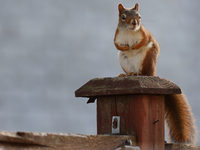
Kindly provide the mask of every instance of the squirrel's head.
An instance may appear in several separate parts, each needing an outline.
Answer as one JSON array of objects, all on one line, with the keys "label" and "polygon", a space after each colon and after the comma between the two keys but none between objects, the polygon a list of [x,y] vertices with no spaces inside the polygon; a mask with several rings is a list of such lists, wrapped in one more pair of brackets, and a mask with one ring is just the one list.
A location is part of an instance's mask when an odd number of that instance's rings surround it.
[{"label": "squirrel's head", "polygon": [[137,31],[140,27],[141,21],[141,17],[138,11],[138,4],[137,2],[133,8],[125,8],[121,3],[118,5],[119,15],[119,20],[118,27],[121,28],[125,28],[129,30]]}]

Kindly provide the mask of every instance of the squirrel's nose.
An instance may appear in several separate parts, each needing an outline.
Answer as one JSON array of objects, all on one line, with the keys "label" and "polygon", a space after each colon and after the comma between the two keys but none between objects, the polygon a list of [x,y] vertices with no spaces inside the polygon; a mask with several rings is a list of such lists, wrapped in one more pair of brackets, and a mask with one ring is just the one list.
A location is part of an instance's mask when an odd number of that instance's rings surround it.
[{"label": "squirrel's nose", "polygon": [[136,25],[137,21],[136,19],[132,19],[130,23],[133,25]]}]

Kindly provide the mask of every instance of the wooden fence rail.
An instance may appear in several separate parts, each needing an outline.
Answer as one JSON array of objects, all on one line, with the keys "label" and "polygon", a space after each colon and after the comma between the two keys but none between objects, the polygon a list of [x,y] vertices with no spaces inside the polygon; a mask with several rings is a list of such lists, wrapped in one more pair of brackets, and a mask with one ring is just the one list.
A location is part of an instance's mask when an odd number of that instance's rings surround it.
[{"label": "wooden fence rail", "polygon": [[0,150],[22,150],[24,149],[29,150],[115,150],[126,149],[139,150],[137,149],[146,150],[200,150],[199,146],[180,144],[165,143],[164,136],[164,108],[165,104],[164,95],[171,94],[177,94],[181,93],[181,89],[176,85],[168,80],[157,77],[139,76],[133,77],[98,78],[89,81],[75,92],[75,97],[88,97],[90,102],[94,102],[97,98],[97,135],[66,134],[60,133],[50,133],[16,132],[8,132],[0,131]]}]

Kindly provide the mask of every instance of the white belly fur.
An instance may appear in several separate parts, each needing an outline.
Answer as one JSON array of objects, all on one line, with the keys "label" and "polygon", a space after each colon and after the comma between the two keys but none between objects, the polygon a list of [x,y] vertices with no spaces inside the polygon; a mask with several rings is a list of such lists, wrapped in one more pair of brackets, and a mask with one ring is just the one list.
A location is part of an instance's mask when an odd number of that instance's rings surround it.
[{"label": "white belly fur", "polygon": [[152,47],[153,43],[154,42],[149,42],[146,46],[139,48],[141,49],[135,50],[131,50],[131,49],[128,51],[124,51],[122,52],[121,50],[118,54],[118,58],[119,57],[120,64],[125,71],[127,73],[134,72],[134,73],[138,72],[136,73],[141,73],[142,68],[142,64],[144,59],[146,55],[146,52]]},{"label": "white belly fur", "polygon": [[141,33],[140,32],[136,32],[132,31],[132,33],[130,30],[122,29],[124,30],[119,30],[119,32],[117,36],[116,35],[115,43],[118,43],[120,46],[121,44],[124,45],[128,44],[130,47],[137,42],[138,42],[143,38]]}]

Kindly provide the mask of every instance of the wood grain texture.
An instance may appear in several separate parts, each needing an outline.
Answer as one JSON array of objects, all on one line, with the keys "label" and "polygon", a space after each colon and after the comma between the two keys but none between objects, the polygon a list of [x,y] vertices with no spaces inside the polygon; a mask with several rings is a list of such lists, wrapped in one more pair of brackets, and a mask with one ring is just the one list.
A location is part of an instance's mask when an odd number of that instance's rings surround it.
[{"label": "wood grain texture", "polygon": [[[106,135],[89,135],[71,134],[51,133],[47,133],[25,132],[10,132],[0,131],[0,149],[3,150],[20,150],[24,149],[29,150],[79,150],[114,150],[118,147],[123,144],[125,140],[130,139],[132,140],[132,142],[136,140],[134,136],[130,136],[126,135],[124,136],[120,135],[116,136]],[[186,144],[168,143],[166,144],[165,145],[165,149],[168,150],[200,150],[200,146],[190,145]],[[137,143],[133,143],[134,146]]]},{"label": "wood grain texture", "polygon": [[136,144],[136,138],[133,136],[124,135],[119,136],[109,135],[86,135],[74,134],[44,133],[22,132],[2,132],[1,130],[0,135],[0,149],[5,149],[14,150],[18,149],[35,150],[112,150],[117,149],[120,145],[124,145],[125,141],[130,139],[133,143],[133,146],[137,145]]},{"label": "wood grain texture", "polygon": [[141,150],[164,150],[164,96],[154,95],[124,95],[122,96],[117,96],[97,97],[97,134],[110,134],[112,125],[112,116],[120,116],[120,134],[125,135],[136,135],[138,144]]},{"label": "wood grain texture", "polygon": [[175,94],[179,94],[181,93],[181,89],[171,81],[154,76],[129,76],[127,77],[118,77],[96,78],[91,80],[75,91],[75,96],[78,97],[92,97],[103,96],[114,95],[135,94],[158,94],[162,95]]},{"label": "wood grain texture", "polygon": [[166,143],[165,146],[165,150],[200,150],[200,146],[186,144],[176,143]]}]

